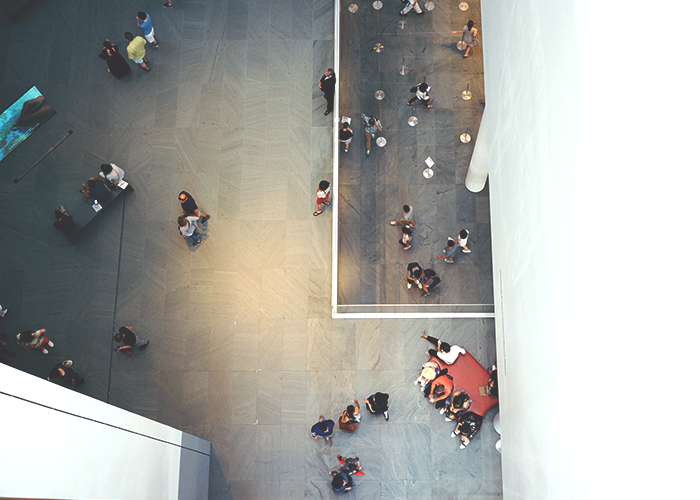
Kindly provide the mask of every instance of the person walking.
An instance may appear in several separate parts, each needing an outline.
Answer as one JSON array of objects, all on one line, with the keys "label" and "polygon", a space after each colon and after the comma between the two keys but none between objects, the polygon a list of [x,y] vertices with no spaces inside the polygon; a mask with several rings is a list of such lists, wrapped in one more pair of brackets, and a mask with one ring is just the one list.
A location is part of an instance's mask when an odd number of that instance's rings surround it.
[{"label": "person walking", "polygon": [[4,318],[7,312],[7,309],[2,309],[2,307],[0,304],[0,318]]},{"label": "person walking", "polygon": [[378,392],[374,394],[363,400],[366,404],[367,409],[371,414],[376,415],[383,414],[386,421],[390,420],[389,419],[388,410],[388,404],[389,394]]},{"label": "person walking", "polygon": [[18,343],[28,350],[32,349],[35,350],[39,350],[44,354],[49,354],[49,351],[43,346],[54,347],[54,343],[44,336],[46,329],[40,329],[35,331],[29,330],[24,331],[17,335]]},{"label": "person walking", "polygon": [[[353,474],[359,476],[365,476],[365,474],[362,470],[359,457],[344,457],[340,455],[337,455],[337,458],[341,466],[340,470],[347,472],[349,474]],[[354,402],[357,404],[357,401]]]},{"label": "person walking", "polygon": [[470,19],[467,24],[463,28],[463,30],[452,31],[452,33],[463,33],[462,41],[466,44],[465,55],[462,57],[469,58],[471,49],[477,45],[478,41],[476,37],[478,30],[474,26],[474,22]]},{"label": "person walking", "polygon": [[446,263],[454,263],[454,257],[456,253],[458,247],[455,241],[450,237],[448,237],[447,247],[443,251],[443,255],[437,255],[438,258],[443,258]]},{"label": "person walking", "polygon": [[108,68],[105,70],[118,78],[130,75],[131,69],[126,61],[120,53],[118,46],[113,44],[107,39],[103,43],[103,47],[98,57],[106,61]]},{"label": "person walking", "polygon": [[366,153],[369,157],[371,147],[372,139],[374,139],[375,135],[377,131],[382,131],[382,128],[380,120],[372,116],[368,116],[363,113],[362,116],[362,123],[365,127],[366,143]]},{"label": "person walking", "polygon": [[318,85],[320,90],[323,92],[327,104],[327,108],[323,115],[326,116],[333,111],[334,103],[334,98],[336,81],[336,77],[332,68],[328,68],[324,73],[320,80]]},{"label": "person walking", "polygon": [[139,65],[146,71],[150,71],[150,69],[147,65],[147,61],[145,48],[146,40],[139,36],[134,37],[133,33],[125,32],[124,37],[129,43],[127,47],[127,53],[130,60]]},{"label": "person walking", "polygon": [[162,4],[164,8],[171,8],[173,7],[172,0],[166,0],[168,1]]},{"label": "person walking", "polygon": [[197,230],[197,225],[198,217],[193,215],[185,216],[187,215],[180,215],[177,220],[180,232],[183,239],[190,238],[195,247],[201,245],[202,241],[201,236]]},{"label": "person walking", "polygon": [[332,445],[331,437],[333,434],[335,423],[332,419],[325,420],[323,415],[319,415],[319,421],[312,425],[311,430],[311,434],[314,439],[321,437],[325,439]]},{"label": "person walking", "polygon": [[390,225],[395,226],[397,225],[410,226],[414,228],[416,227],[416,225],[413,214],[413,207],[409,205],[402,205],[403,212],[402,216],[399,220],[395,221],[390,221]]},{"label": "person walking", "polygon": [[81,387],[86,380],[78,374],[70,367],[74,365],[72,360],[67,360],[57,364],[49,371],[47,379],[52,380],[59,378],[65,382],[71,390]]},{"label": "person walking", "polygon": [[349,145],[351,143],[353,135],[353,131],[352,130],[347,122],[343,122],[341,125],[341,129],[339,132],[339,142],[345,143],[344,150],[347,154]]},{"label": "person walking", "polygon": [[467,243],[469,235],[469,231],[465,229],[461,229],[458,234],[458,236],[456,240],[459,248],[461,248],[463,253],[469,253],[472,251],[467,247]]},{"label": "person walking", "polygon": [[197,204],[194,198],[189,193],[185,191],[181,191],[178,198],[180,202],[183,211],[185,215],[192,215],[197,217],[199,222],[206,223],[210,219],[210,215],[207,215]]},{"label": "person walking", "polygon": [[323,205],[331,206],[329,201],[330,193],[330,182],[323,180],[319,184],[318,188],[316,192],[316,196],[317,210],[312,215],[317,216],[323,213]]},{"label": "person walking", "polygon": [[158,49],[159,45],[155,37],[155,31],[152,25],[151,16],[144,12],[139,11],[136,18],[137,20],[137,26],[142,29],[143,34],[146,41],[152,44],[154,49]]},{"label": "person walking", "polygon": [[333,470],[328,473],[333,477],[331,483],[332,491],[335,493],[343,493],[348,491],[352,489],[353,483],[352,478],[350,474],[342,470]]},{"label": "person walking", "polygon": [[407,103],[407,105],[411,106],[418,101],[425,108],[432,108],[433,106],[430,102],[430,97],[428,93],[430,90],[431,86],[424,82],[411,88],[410,91],[415,94]]},{"label": "person walking", "polygon": [[119,352],[123,351],[132,354],[131,350],[135,347],[139,347],[139,350],[143,350],[150,344],[149,340],[139,338],[137,334],[135,334],[133,327],[121,326],[117,334],[115,334],[114,339],[117,342],[123,342],[124,346],[117,346],[113,349],[115,352]]},{"label": "person walking", "polygon": [[408,2],[405,7],[400,13],[400,15],[406,15],[413,9],[415,10],[416,14],[420,14],[419,15],[423,13],[420,7],[418,0],[408,0]]},{"label": "person walking", "polygon": [[403,246],[404,251],[411,249],[412,245],[411,246],[412,236],[412,229],[405,225],[402,229],[402,239],[398,240],[399,244]]}]

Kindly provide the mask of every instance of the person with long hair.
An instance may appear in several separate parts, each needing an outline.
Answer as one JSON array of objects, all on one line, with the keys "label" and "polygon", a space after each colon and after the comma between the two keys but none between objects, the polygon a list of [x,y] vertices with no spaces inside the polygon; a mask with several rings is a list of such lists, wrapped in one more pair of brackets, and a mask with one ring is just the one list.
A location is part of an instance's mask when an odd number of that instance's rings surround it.
[{"label": "person with long hair", "polygon": [[462,41],[466,44],[466,49],[463,58],[469,58],[471,49],[479,43],[476,37],[478,31],[476,27],[475,29],[473,20],[469,20],[462,30],[452,31],[452,33],[463,33]]}]

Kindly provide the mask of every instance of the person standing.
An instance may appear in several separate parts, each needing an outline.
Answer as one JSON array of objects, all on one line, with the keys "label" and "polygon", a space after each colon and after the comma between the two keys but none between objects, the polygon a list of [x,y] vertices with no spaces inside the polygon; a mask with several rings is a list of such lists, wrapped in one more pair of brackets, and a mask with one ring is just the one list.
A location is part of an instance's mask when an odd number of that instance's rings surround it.
[{"label": "person standing", "polygon": [[311,428],[311,434],[314,439],[321,437],[326,439],[332,445],[331,437],[333,434],[335,423],[332,419],[324,420],[324,415],[320,415],[319,421],[314,424]]},{"label": "person standing", "polygon": [[129,75],[131,70],[127,62],[119,52],[118,46],[113,44],[107,39],[103,43],[103,48],[98,56],[107,62],[108,67],[106,71],[119,78]]},{"label": "person standing", "polygon": [[331,206],[329,201],[330,193],[330,182],[323,180],[319,184],[318,188],[316,192],[316,196],[317,210],[312,215],[317,216],[323,213],[323,205]]},{"label": "person standing", "polygon": [[413,215],[413,207],[408,205],[403,205],[403,215],[399,220],[395,221],[390,221],[390,225],[395,226],[397,225],[410,226],[414,228],[417,227]]},{"label": "person standing", "polygon": [[2,309],[2,307],[0,304],[0,318],[4,318],[7,312],[7,307],[6,309]]},{"label": "person standing", "polygon": [[323,115],[326,116],[333,111],[334,103],[334,98],[336,81],[336,77],[334,71],[329,67],[324,73],[319,82],[319,88],[323,92],[325,100],[327,101],[327,108]]},{"label": "person standing", "polygon": [[360,409],[358,401],[354,399],[354,405],[348,405],[339,420],[339,426],[341,430],[347,430],[345,431],[355,432],[360,421]]},{"label": "person standing", "polygon": [[145,47],[146,41],[143,37],[135,36],[129,32],[125,32],[124,35],[125,39],[129,41],[127,48],[127,52],[129,59],[134,61],[134,63],[139,64],[145,71],[150,71],[150,69],[147,65],[147,61]]},{"label": "person standing", "polygon": [[463,30],[459,31],[452,31],[452,33],[463,33],[462,41],[465,43],[466,47],[465,53],[463,57],[468,58],[470,54],[471,49],[479,43],[476,37],[478,30],[474,26],[474,22],[470,19],[467,24],[463,28]]},{"label": "person standing", "polygon": [[374,394],[363,400],[366,404],[366,406],[369,412],[375,415],[383,414],[385,419],[385,420],[389,421],[388,408],[388,404],[389,394],[378,392]]},{"label": "person standing", "polygon": [[48,380],[53,380],[60,377],[68,386],[70,390],[81,387],[85,381],[85,379],[77,374],[71,367],[73,365],[73,361],[67,360],[57,364],[49,371]]},{"label": "person standing", "polygon": [[144,12],[140,11],[137,14],[137,26],[142,29],[143,34],[146,40],[147,41],[152,44],[154,48],[158,49],[159,46],[155,37],[155,31],[152,25],[151,16]]},{"label": "person standing", "polygon": [[71,215],[66,211],[64,207],[61,207],[61,210],[55,210],[54,214],[56,219],[53,224],[55,228],[61,231],[66,234],[71,234],[75,228],[75,223]]},{"label": "person standing", "polygon": [[131,349],[138,346],[139,350],[143,350],[150,344],[150,340],[141,339],[135,333],[133,327],[121,326],[118,333],[114,337],[115,342],[123,342],[124,346],[118,346],[113,349],[115,352],[126,351],[131,353]]},{"label": "person standing", "polygon": [[43,346],[54,347],[54,343],[44,336],[46,329],[40,329],[35,331],[29,330],[24,331],[17,335],[17,340],[25,349],[30,350],[30,349],[39,350],[44,354],[49,354],[49,351]]},{"label": "person standing", "polygon": [[414,9],[416,13],[420,15],[421,14],[423,13],[420,7],[418,0],[408,0],[408,2],[404,9],[400,12],[400,15],[406,15],[411,11],[409,10]]},{"label": "person standing", "polygon": [[185,191],[181,191],[179,194],[179,199],[183,212],[187,215],[193,215],[197,217],[200,222],[205,223],[209,220],[210,216],[205,213],[197,204],[194,198],[189,193]]},{"label": "person standing", "polygon": [[333,470],[328,473],[333,477],[331,483],[332,491],[335,493],[343,493],[348,491],[352,489],[353,483],[351,475],[343,470]]},{"label": "person standing", "polygon": [[167,9],[167,8],[171,8],[173,7],[172,0],[167,0],[167,2],[163,3],[163,7]]},{"label": "person standing", "polygon": [[197,225],[198,217],[193,215],[188,216],[184,215],[180,215],[177,220],[181,235],[183,239],[188,237],[192,242],[195,246],[200,246],[202,242],[201,237],[197,230]]},{"label": "person standing", "polygon": [[345,143],[344,150],[347,154],[349,145],[352,140],[353,134],[352,130],[347,122],[343,122],[341,126],[341,130],[339,132],[339,142]]},{"label": "person standing", "polygon": [[363,113],[362,116],[362,123],[365,127],[366,143],[366,153],[369,157],[371,147],[372,139],[374,139],[377,130],[382,132],[382,128],[380,120],[372,116],[368,116]]}]

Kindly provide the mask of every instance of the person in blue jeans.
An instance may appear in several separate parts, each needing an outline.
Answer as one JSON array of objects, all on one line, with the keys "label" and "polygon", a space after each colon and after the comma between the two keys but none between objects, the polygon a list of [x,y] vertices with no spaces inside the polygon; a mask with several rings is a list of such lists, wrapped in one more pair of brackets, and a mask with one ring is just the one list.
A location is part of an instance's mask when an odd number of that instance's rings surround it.
[{"label": "person in blue jeans", "polygon": [[321,437],[332,443],[330,438],[333,434],[333,431],[335,423],[333,420],[324,420],[324,416],[320,414],[319,421],[314,424],[311,428],[311,434],[314,439]]},{"label": "person in blue jeans", "polygon": [[201,237],[197,230],[197,223],[198,217],[193,215],[187,216],[181,214],[178,218],[178,223],[180,230],[182,238],[189,238],[195,246],[199,246],[202,242]]},{"label": "person in blue jeans", "polygon": [[332,489],[334,493],[341,493],[349,491],[352,488],[353,484],[351,476],[348,473],[341,470],[333,470],[329,473],[333,478],[331,484]]},{"label": "person in blue jeans", "polygon": [[442,255],[436,256],[439,258],[443,258],[446,263],[454,263],[454,257],[457,251],[458,247],[456,243],[452,238],[448,238],[447,246],[444,250]]}]

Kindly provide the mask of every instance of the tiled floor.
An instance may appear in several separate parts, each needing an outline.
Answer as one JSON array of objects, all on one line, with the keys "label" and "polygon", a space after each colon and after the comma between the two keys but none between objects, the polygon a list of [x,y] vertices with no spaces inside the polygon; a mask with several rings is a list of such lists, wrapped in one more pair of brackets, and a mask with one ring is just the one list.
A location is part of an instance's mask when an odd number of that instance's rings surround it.
[{"label": "tiled floor", "polygon": [[[341,9],[340,94],[342,115],[351,117],[354,136],[349,152],[340,155],[339,304],[405,304],[434,306],[438,304],[487,304],[491,307],[461,307],[463,312],[492,312],[493,296],[488,189],[478,193],[470,193],[463,184],[475,141],[464,145],[459,138],[469,125],[471,137],[476,137],[483,109],[483,65],[479,46],[466,61],[455,45],[462,35],[449,33],[461,29],[468,19],[474,19],[480,28],[479,2],[470,2],[468,12],[459,11],[458,2],[436,3],[433,11],[417,15],[412,12],[407,16],[405,29],[399,28],[401,4],[387,3],[378,11],[363,3],[355,14],[347,10],[352,0],[343,0]],[[405,286],[406,266],[413,261],[436,270],[442,281],[438,291],[427,298]],[[399,244],[400,230],[387,222],[396,220],[404,204],[413,205],[417,224],[411,249],[405,252]],[[366,156],[364,131],[360,121],[362,112],[381,119],[386,146],[380,149],[373,141],[370,155]],[[460,253],[451,265],[436,257],[444,249],[448,236],[455,237],[461,228],[469,230],[470,255]],[[424,80],[431,85],[432,109],[412,108],[406,105],[411,95],[410,88]],[[435,176],[428,181],[422,174],[427,156],[435,161]],[[473,98],[467,102],[459,97],[469,83]],[[418,126],[410,127],[407,119],[412,115],[418,117]],[[382,89],[386,95],[382,101],[375,98],[375,91]],[[384,46],[379,54],[372,49],[377,42]],[[399,74],[400,65],[408,67],[408,75]]]},{"label": "tiled floor", "polygon": [[[324,101],[315,84],[332,59],[333,9],[329,0],[280,2],[175,1],[175,8],[165,11],[157,0],[148,4],[162,49],[148,51],[152,73],[136,69],[122,82],[110,76],[97,56],[103,37],[121,43],[121,33],[134,28],[134,15],[144,5],[133,1],[93,2],[67,0],[40,2],[16,26],[0,15],[0,108],[4,109],[31,85],[37,85],[59,113],[0,164],[0,303],[11,311],[0,324],[9,333],[44,326],[56,346],[49,356],[19,351],[10,363],[42,378],[56,362],[70,357],[87,381],[82,392],[210,440],[217,458],[212,465],[211,499],[331,498],[328,472],[338,453],[359,453],[367,472],[347,498],[500,498],[500,463],[490,411],[472,446],[459,452],[446,422],[428,406],[411,383],[425,357],[421,329],[464,345],[485,366],[495,358],[493,320],[331,320],[331,218],[312,217],[314,185],[330,173],[331,117],[323,117]],[[107,160],[122,166],[135,190],[98,217],[73,244],[50,226],[52,212],[60,204],[73,211],[83,203],[77,188]],[[311,439],[307,430],[320,413],[336,418],[352,397],[360,399],[379,389],[391,393],[391,422],[365,415],[356,435],[337,433],[332,447]],[[191,249],[178,235],[175,223],[179,208],[176,199],[180,189],[187,189],[212,216],[203,246]],[[125,323],[152,342],[145,352],[131,356],[112,353],[112,332]],[[76,132],[19,184],[11,181],[70,129]]]}]

